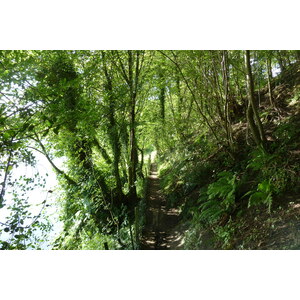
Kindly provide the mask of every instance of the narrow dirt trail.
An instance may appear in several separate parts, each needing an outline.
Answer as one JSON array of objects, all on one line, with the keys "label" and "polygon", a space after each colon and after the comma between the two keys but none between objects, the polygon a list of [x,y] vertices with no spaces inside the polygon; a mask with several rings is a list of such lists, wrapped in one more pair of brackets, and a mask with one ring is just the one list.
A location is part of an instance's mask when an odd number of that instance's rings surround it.
[{"label": "narrow dirt trail", "polygon": [[160,184],[156,165],[152,163],[149,179],[146,215],[146,223],[142,234],[141,245],[141,250],[152,250],[156,249],[160,250],[175,249],[180,249],[182,245],[182,237],[176,229],[179,219],[179,211],[174,208],[167,208],[167,203],[160,190]]}]

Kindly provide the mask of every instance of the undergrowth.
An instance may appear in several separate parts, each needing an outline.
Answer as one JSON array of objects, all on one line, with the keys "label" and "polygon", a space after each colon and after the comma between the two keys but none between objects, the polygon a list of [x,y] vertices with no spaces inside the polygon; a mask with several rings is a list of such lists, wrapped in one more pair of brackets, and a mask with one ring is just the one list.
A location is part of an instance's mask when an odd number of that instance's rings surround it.
[{"label": "undergrowth", "polygon": [[299,148],[300,124],[300,117],[296,115],[291,118],[286,118],[277,124],[273,132],[275,140],[268,143],[268,152],[251,146],[244,149],[239,149],[239,162],[230,159],[223,150],[211,159],[203,159],[203,153],[190,152],[190,156],[186,150],[183,158],[179,150],[169,154],[169,159],[160,161],[160,175],[162,188],[168,200],[169,206],[176,206],[180,208],[182,222],[189,223],[189,229],[185,235],[185,249],[231,249],[235,248],[242,249],[247,249],[248,245],[261,238],[261,233],[255,229],[247,240],[237,246],[236,237],[245,219],[250,217],[256,222],[255,216],[266,212],[266,217],[271,218],[281,204],[285,193],[298,193],[300,184],[300,152]]}]

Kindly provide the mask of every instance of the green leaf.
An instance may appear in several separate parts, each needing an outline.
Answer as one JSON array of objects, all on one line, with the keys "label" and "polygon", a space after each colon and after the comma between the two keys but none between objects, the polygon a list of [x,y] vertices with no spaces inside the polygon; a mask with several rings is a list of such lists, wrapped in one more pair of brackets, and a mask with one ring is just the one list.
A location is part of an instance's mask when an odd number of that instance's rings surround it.
[{"label": "green leaf", "polygon": [[265,180],[261,183],[259,184],[258,185],[258,190],[262,191],[267,193],[268,192],[271,190],[271,185],[269,181]]},{"label": "green leaf", "polygon": [[56,135],[58,134],[59,130],[59,126],[58,126],[54,128],[53,131]]},{"label": "green leaf", "polygon": [[3,137],[6,141],[7,140],[11,138],[11,134],[7,131],[3,133]]},{"label": "green leaf", "polygon": [[32,130],[36,127],[32,124],[28,126],[28,131],[34,131]]}]

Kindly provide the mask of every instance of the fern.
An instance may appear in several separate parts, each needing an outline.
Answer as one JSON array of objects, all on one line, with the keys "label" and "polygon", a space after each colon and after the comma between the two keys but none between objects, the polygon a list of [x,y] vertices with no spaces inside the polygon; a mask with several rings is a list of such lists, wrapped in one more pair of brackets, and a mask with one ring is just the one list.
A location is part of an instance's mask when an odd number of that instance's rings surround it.
[{"label": "fern", "polygon": [[271,210],[271,206],[273,201],[272,194],[272,186],[270,182],[270,180],[264,180],[264,181],[258,184],[257,189],[256,191],[250,191],[243,196],[247,196],[250,195],[248,203],[248,208],[254,206],[260,205],[262,204],[267,205],[269,213]]},{"label": "fern", "polygon": [[207,193],[208,193],[208,198],[210,199],[214,199],[216,198],[221,199],[223,207],[224,205],[226,210],[227,209],[233,205],[235,201],[235,193],[237,185],[236,182],[236,175],[235,175],[230,172],[222,172],[218,174],[219,180],[209,185]]},{"label": "fern", "polygon": [[225,171],[218,174],[219,179],[215,182],[209,185],[208,185],[207,189],[201,189],[199,200],[201,213],[199,217],[201,221],[212,223],[217,222],[223,213],[227,212],[231,209],[235,202],[235,194],[237,186],[237,182],[236,175]]},{"label": "fern", "polygon": [[270,165],[271,161],[273,161],[276,156],[274,155],[269,154],[263,151],[262,149],[258,148],[253,151],[251,155],[252,157],[247,166],[247,169],[252,169],[256,171],[264,169]]}]

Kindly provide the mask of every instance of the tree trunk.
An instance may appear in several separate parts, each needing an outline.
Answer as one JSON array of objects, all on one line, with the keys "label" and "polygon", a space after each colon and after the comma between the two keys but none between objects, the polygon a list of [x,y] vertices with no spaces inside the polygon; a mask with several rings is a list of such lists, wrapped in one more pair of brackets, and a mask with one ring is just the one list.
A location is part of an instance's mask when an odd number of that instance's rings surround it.
[{"label": "tree trunk", "polygon": [[135,111],[136,107],[137,85],[139,65],[139,52],[136,53],[136,62],[135,79],[134,76],[134,70],[133,51],[128,50],[128,80],[130,95],[130,104],[131,108],[130,113],[130,140],[129,138],[130,146],[130,153],[129,176],[129,194],[132,201],[136,201],[137,199],[136,183],[137,177],[136,175],[138,162],[138,157],[136,137],[136,119],[135,121],[136,113]]},{"label": "tree trunk", "polygon": [[225,102],[224,106],[225,118],[225,124],[227,140],[229,147],[230,148],[233,153],[234,151],[234,146],[232,128],[230,117],[229,104],[230,106],[229,100],[230,102],[229,93],[229,84],[228,63],[228,54],[226,50],[225,49],[222,53],[222,68],[223,82],[224,94]]},{"label": "tree trunk", "polygon": [[247,76],[248,100],[247,116],[249,125],[253,135],[255,141],[257,145],[265,149],[265,145],[266,139],[264,133],[263,127],[261,121],[259,117],[258,110],[255,104],[254,91],[254,87],[251,68],[250,59],[250,51],[246,49],[245,54],[245,64]]},{"label": "tree trunk", "polygon": [[117,126],[115,118],[115,101],[113,93],[113,84],[111,75],[108,72],[105,59],[105,54],[106,53],[102,52],[103,66],[106,79],[106,83],[105,88],[106,90],[109,109],[108,117],[109,121],[108,135],[109,135],[110,142],[113,152],[113,171],[116,182],[117,195],[121,201],[124,197],[119,169],[120,158],[121,154],[121,146],[120,144]]},{"label": "tree trunk", "polygon": [[295,50],[296,58],[297,62],[300,62],[300,50]]},{"label": "tree trunk", "polygon": [[267,72],[268,86],[269,96],[270,104],[273,108],[274,106],[273,97],[271,83],[272,77],[272,73],[271,60],[269,56],[267,59]]},{"label": "tree trunk", "polygon": [[283,60],[282,55],[279,49],[277,52],[277,60],[279,64],[281,71],[281,72],[285,70],[285,65]]}]

